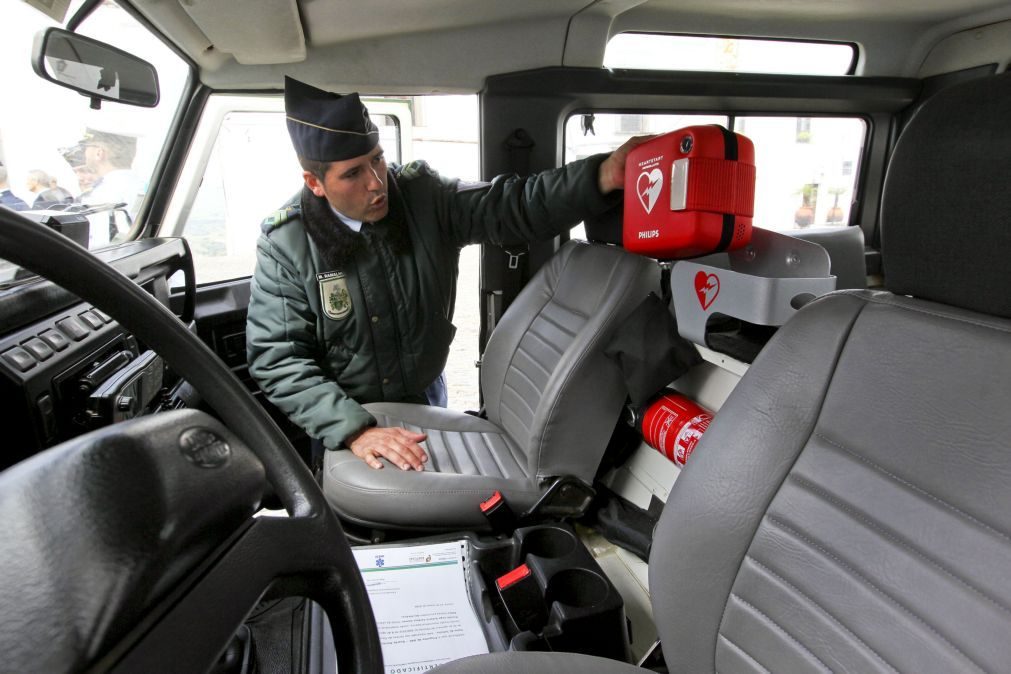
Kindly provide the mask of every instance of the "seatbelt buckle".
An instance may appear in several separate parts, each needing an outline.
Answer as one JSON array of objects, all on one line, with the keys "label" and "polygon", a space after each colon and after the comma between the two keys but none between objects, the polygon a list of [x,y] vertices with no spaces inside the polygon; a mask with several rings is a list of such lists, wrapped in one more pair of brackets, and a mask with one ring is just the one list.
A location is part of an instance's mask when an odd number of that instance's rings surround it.
[{"label": "seatbelt buckle", "polygon": [[496,490],[490,498],[480,504],[480,510],[496,533],[512,533],[516,526],[516,517],[506,501],[500,491]]},{"label": "seatbelt buckle", "polygon": [[528,253],[525,251],[519,252],[515,252],[506,250],[508,257],[508,269],[512,270],[516,270],[519,268],[520,258]]},{"label": "seatbelt buckle", "polygon": [[496,587],[504,605],[514,633],[529,631],[537,632],[547,623],[547,609],[536,580],[530,568],[524,563],[496,579]]}]

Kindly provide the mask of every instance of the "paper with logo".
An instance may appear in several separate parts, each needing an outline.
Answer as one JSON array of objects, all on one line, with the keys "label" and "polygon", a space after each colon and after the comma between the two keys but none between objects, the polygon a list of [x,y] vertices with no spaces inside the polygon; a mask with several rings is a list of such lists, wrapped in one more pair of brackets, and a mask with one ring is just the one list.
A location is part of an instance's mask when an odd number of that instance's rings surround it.
[{"label": "paper with logo", "polygon": [[361,547],[353,550],[375,613],[383,655],[385,674],[412,674],[426,671],[446,662],[471,655],[489,652],[488,645],[469,595],[465,578],[465,561],[468,550],[467,541],[454,541],[401,547]]}]

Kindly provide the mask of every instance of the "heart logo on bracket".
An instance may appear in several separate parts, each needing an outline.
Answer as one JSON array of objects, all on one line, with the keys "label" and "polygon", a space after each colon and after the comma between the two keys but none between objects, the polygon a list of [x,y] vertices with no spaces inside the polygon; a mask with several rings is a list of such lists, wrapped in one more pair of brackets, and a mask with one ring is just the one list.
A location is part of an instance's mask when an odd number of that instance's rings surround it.
[{"label": "heart logo on bracket", "polygon": [[648,215],[655,205],[659,196],[662,186],[663,173],[659,168],[655,168],[648,172],[643,171],[637,179],[637,191],[638,197]]},{"label": "heart logo on bracket", "polygon": [[696,293],[703,310],[707,310],[711,306],[718,296],[720,289],[720,283],[718,277],[714,274],[706,274],[706,272],[699,270],[695,276],[694,283]]}]

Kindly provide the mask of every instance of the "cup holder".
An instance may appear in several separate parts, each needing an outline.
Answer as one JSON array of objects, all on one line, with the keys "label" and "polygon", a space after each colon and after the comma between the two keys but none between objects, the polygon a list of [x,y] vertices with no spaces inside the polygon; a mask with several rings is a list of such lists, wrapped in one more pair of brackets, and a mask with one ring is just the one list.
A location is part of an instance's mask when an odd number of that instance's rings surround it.
[{"label": "cup holder", "polygon": [[595,572],[586,569],[572,568],[559,571],[552,576],[547,587],[545,598],[548,605],[554,602],[558,602],[576,608],[585,608],[593,606],[605,600],[609,593],[609,587],[607,581]]},{"label": "cup holder", "polygon": [[535,528],[527,532],[523,539],[522,548],[524,555],[528,554],[551,559],[560,558],[570,554],[576,549],[577,540],[574,534],[564,529],[552,527]]},{"label": "cup holder", "polygon": [[[489,585],[497,585],[498,591],[493,597],[511,650],[526,651],[543,650],[582,653],[628,662],[631,657],[623,600],[572,527],[564,523],[544,523],[516,529],[508,546],[502,545],[500,559],[493,568],[488,560],[482,563],[482,574],[489,574]],[[526,566],[528,575],[503,587],[497,583],[508,571],[517,571],[522,564]]]}]

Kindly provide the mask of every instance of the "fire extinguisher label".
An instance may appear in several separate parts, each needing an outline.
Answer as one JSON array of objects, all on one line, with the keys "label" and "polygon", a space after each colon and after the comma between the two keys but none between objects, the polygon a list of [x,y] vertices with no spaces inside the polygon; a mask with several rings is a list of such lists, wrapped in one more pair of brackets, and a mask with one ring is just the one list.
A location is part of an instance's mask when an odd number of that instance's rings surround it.
[{"label": "fire extinguisher label", "polygon": [[655,419],[659,422],[658,427],[652,434],[656,440],[660,448],[663,448],[664,454],[672,461],[676,460],[673,450],[674,448],[674,443],[669,443],[667,439],[671,427],[680,415],[665,404],[660,407],[660,413],[656,415]]},{"label": "fire extinguisher label", "polygon": [[678,394],[667,393],[655,400],[644,412],[641,429],[644,438],[648,444],[658,450],[670,460],[680,466],[684,466],[714,416],[692,401]]},{"label": "fire extinguisher label", "polygon": [[674,446],[674,455],[671,459],[680,465],[684,466],[704,432],[712,419],[712,415],[706,414],[702,414],[693,418],[686,424],[682,428],[678,436]]}]

